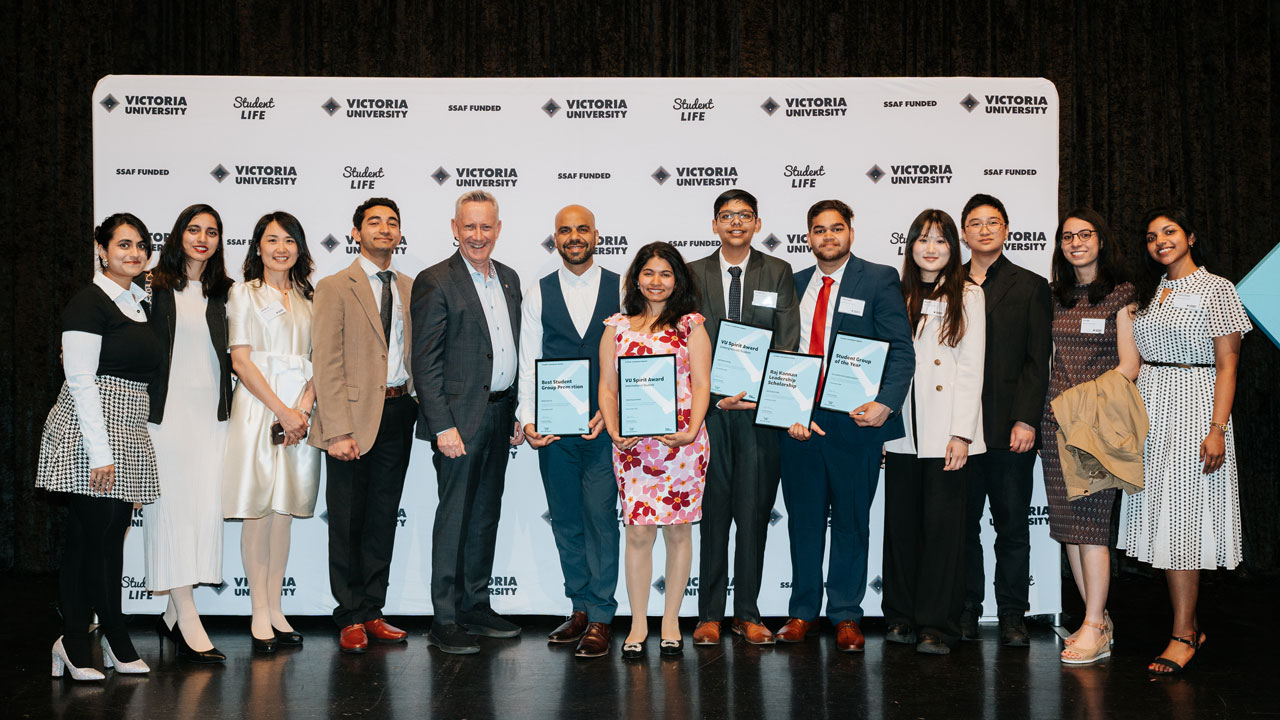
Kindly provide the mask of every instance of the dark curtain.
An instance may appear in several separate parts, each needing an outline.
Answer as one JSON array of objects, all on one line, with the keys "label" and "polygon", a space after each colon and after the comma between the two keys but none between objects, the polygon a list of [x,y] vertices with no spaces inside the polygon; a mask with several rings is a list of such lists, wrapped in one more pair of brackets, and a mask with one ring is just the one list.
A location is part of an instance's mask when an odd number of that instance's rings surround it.
[{"label": "dark curtain", "polygon": [[[856,2],[785,0],[604,2],[582,0],[541,2],[369,2],[342,0],[303,2],[9,0],[0,23],[0,109],[5,123],[0,223],[9,276],[1,293],[5,340],[0,353],[0,570],[47,571],[55,567],[62,519],[56,503],[31,488],[41,428],[60,384],[58,315],[70,295],[88,279],[92,226],[91,91],[106,74],[175,74],[454,77],[541,76],[1043,76],[1056,84],[1062,103],[1060,207],[1088,204],[1103,212],[1136,259],[1141,231],[1136,221],[1147,208],[1170,201],[1187,206],[1209,248],[1209,269],[1237,282],[1277,241],[1273,196],[1277,132],[1273,86],[1280,5],[1270,0],[1076,3],[1003,0]],[[1258,331],[1245,338],[1235,406],[1246,567],[1254,572],[1280,570],[1277,383],[1270,371],[1280,366],[1280,352]]]}]

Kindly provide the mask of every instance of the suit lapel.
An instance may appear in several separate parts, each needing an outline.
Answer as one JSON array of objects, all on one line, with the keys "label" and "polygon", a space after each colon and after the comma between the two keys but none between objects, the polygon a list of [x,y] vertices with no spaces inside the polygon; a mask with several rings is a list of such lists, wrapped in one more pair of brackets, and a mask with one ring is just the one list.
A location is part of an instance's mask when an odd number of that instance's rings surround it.
[{"label": "suit lapel", "polygon": [[748,324],[763,325],[764,323],[757,322],[756,316],[757,312],[753,303],[755,291],[761,287],[764,268],[763,258],[759,252],[753,248],[749,252],[749,257],[743,279],[742,301],[742,321]]},{"label": "suit lapel", "polygon": [[377,335],[384,340],[384,346],[389,346],[388,339],[384,336],[381,317],[373,295],[373,288],[368,278],[364,273],[358,258],[348,269],[347,276],[351,283],[351,289],[357,299],[358,303],[373,327]]},{"label": "suit lapel", "polygon": [[406,355],[413,344],[410,340],[412,323],[410,309],[410,303],[405,300],[411,298],[413,279],[407,275],[397,271],[396,276],[397,288],[401,299],[400,308],[404,331]]},{"label": "suit lapel", "polygon": [[720,266],[719,251],[717,250],[709,257],[703,267],[703,280],[707,293],[710,306],[710,312],[717,321],[728,318],[724,298],[724,287],[720,272]]},{"label": "suit lapel", "polygon": [[[847,331],[844,327],[846,320],[850,323],[856,323],[858,318],[867,316],[870,309],[864,303],[863,316],[840,312],[840,298],[857,298],[856,294],[865,275],[863,262],[855,256],[850,255],[842,276],[834,315],[837,320],[833,322],[835,329]],[[830,340],[834,341],[834,332]]]},{"label": "suit lapel", "polygon": [[[1011,288],[1015,282],[1015,274],[1012,267],[1001,267],[996,277],[991,279],[983,286],[986,304],[986,312],[989,317],[1002,298]],[[1007,259],[1002,255],[998,263],[1008,263]]]},{"label": "suit lapel", "polygon": [[511,276],[514,275],[514,271],[510,271],[504,266],[499,266],[495,261],[495,271],[503,287],[509,319],[509,326],[511,330],[514,342],[518,348],[519,341],[518,332],[520,317],[520,311],[521,297],[517,286],[512,280]]},{"label": "suit lapel", "polygon": [[478,326],[489,348],[492,348],[492,338],[490,337],[488,325],[477,289],[472,279],[470,266],[462,258],[460,253],[455,253],[450,264],[452,279],[468,310]]}]

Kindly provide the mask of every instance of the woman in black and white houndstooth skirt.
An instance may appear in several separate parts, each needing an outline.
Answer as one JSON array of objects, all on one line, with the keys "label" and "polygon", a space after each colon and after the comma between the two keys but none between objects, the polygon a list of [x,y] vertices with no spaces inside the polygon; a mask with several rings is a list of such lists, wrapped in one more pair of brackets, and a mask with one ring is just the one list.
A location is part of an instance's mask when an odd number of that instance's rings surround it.
[{"label": "woman in black and white houndstooth skirt", "polygon": [[53,644],[52,675],[61,677],[67,668],[76,680],[101,680],[104,674],[91,667],[89,625],[96,610],[101,628],[104,663],[118,672],[137,673],[149,671],[133,647],[121,611],[120,583],[123,561],[123,542],[135,503],[153,502],[159,494],[156,463],[146,424],[149,406],[147,385],[162,362],[164,350],[148,323],[144,307],[146,292],[130,282],[144,269],[150,255],[149,234],[144,224],[132,214],[111,215],[94,231],[102,273],[70,300],[62,315],[65,383],[45,424],[35,486],[67,495],[68,517],[60,581],[60,603],[64,622],[63,635]]}]

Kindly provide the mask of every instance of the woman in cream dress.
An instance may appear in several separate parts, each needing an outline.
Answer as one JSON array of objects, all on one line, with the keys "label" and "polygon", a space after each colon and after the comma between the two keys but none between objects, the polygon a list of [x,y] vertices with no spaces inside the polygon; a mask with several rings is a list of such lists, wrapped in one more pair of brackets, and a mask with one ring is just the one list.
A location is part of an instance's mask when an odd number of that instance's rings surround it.
[{"label": "woman in cream dress", "polygon": [[[318,491],[320,464],[318,451],[304,443],[314,399],[311,362],[312,285],[309,280],[313,266],[301,225],[291,214],[277,211],[261,217],[255,228],[244,266],[244,282],[232,287],[228,300],[229,341],[233,366],[240,379],[233,401],[224,467],[223,516],[245,519],[241,537],[242,558],[251,595],[253,648],[261,652],[273,652],[278,644],[297,645],[303,641],[284,617],[281,605],[281,590],[288,554],[292,516],[307,517],[313,515]],[[278,423],[283,438],[273,444],[272,425]]]}]

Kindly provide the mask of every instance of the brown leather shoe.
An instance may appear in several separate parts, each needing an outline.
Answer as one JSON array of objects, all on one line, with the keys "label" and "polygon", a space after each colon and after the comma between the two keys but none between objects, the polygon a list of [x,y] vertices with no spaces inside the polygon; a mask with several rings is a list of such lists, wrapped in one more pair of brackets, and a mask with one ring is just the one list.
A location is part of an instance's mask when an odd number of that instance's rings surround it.
[{"label": "brown leather shoe", "polygon": [[344,653],[350,653],[354,654],[363,653],[367,651],[369,643],[364,624],[357,623],[344,627],[340,632],[340,651]]},{"label": "brown leather shoe", "polygon": [[407,637],[407,632],[395,627],[391,625],[383,618],[378,618],[364,624],[365,632],[373,639],[385,643],[395,643],[404,642]]},{"label": "brown leather shoe", "polygon": [[720,622],[714,621],[704,621],[697,625],[693,634],[693,644],[702,646],[711,645],[718,645],[720,642],[720,633],[721,629]]},{"label": "brown leather shoe", "polygon": [[799,643],[804,641],[808,632],[816,626],[817,621],[807,621],[796,618],[789,618],[785,624],[775,634],[775,638],[778,642],[789,643]]},{"label": "brown leather shoe", "polygon": [[568,643],[578,641],[588,626],[587,614],[582,611],[575,611],[566,620],[548,635],[548,643]]},{"label": "brown leather shoe", "polygon": [[750,644],[757,645],[772,645],[775,641],[774,635],[767,627],[760,623],[739,620],[735,617],[732,622],[732,632],[741,636]]},{"label": "brown leather shoe", "polygon": [[575,651],[575,657],[584,658],[591,658],[605,656],[610,652],[611,642],[611,627],[608,623],[598,622],[590,622],[582,633]]},{"label": "brown leather shoe", "polygon": [[863,652],[865,644],[865,639],[858,623],[852,620],[846,620],[837,624],[837,648],[843,652]]}]

